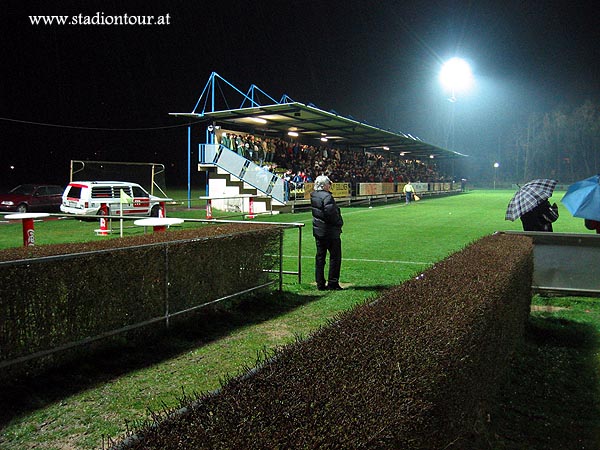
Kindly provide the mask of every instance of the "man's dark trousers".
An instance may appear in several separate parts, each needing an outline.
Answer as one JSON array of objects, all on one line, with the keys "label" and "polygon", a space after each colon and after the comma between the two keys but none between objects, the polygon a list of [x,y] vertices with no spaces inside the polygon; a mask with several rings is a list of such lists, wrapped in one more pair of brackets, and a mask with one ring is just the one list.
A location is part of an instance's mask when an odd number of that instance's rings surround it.
[{"label": "man's dark trousers", "polygon": [[328,250],[330,255],[329,260],[329,265],[328,282],[331,284],[337,284],[339,280],[341,265],[342,253],[341,242],[341,238],[315,238],[317,250],[315,264],[315,278],[318,287],[325,287],[324,269],[326,261],[326,257]]}]

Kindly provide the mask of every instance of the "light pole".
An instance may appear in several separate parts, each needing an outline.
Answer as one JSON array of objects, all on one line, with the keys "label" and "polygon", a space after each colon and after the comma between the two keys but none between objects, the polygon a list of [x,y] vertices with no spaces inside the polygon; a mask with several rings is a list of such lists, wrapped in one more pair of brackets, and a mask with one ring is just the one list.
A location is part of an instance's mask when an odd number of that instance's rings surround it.
[{"label": "light pole", "polygon": [[465,92],[469,90],[473,83],[473,77],[471,69],[468,63],[464,60],[460,58],[454,57],[447,61],[443,64],[440,72],[439,79],[443,87],[449,95],[448,100],[451,104],[449,129],[445,141],[445,148],[454,149],[455,129],[455,104],[457,100],[457,94]]},{"label": "light pole", "polygon": [[498,162],[494,162],[493,166],[494,168],[494,179],[493,183],[494,189],[495,191],[496,189],[497,171],[500,165]]}]

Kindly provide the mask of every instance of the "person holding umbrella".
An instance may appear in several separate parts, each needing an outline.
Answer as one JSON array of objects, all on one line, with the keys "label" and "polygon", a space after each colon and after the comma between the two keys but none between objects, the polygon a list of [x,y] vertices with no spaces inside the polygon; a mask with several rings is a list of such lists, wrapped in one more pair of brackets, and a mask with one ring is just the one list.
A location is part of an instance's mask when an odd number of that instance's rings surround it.
[{"label": "person holding umbrella", "polygon": [[596,231],[596,234],[600,234],[600,221],[598,221],[590,219],[584,219],[584,225],[587,229]]},{"label": "person holding umbrella", "polygon": [[537,179],[531,181],[520,187],[511,200],[507,208],[505,219],[513,221],[520,217],[524,231],[538,231],[553,232],[552,223],[556,221],[559,217],[557,203],[551,205],[548,199],[551,197],[557,182],[556,180],[542,179]]},{"label": "person holding umbrella", "polygon": [[548,200],[544,200],[533,209],[524,214],[520,217],[524,231],[535,231],[552,232],[553,228],[552,223],[556,221],[559,217],[558,208],[555,202],[552,206]]},{"label": "person holding umbrella", "polygon": [[574,217],[579,217],[584,219],[584,225],[587,229],[596,230],[596,234],[600,234],[600,175],[595,175],[584,180],[579,181],[571,185],[561,200],[567,209],[572,213]]}]

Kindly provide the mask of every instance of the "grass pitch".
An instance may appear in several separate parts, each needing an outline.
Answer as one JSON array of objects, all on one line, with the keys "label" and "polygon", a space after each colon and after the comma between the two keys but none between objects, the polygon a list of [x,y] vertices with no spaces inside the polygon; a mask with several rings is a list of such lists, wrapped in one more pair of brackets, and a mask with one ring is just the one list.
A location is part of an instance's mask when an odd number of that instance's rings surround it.
[{"label": "grass pitch", "polygon": [[[311,230],[309,213],[263,217],[259,220],[302,222],[302,284],[294,276],[286,276],[283,294],[274,293],[231,303],[225,308],[196,316],[169,334],[142,346],[127,342],[38,377],[21,380],[0,388],[0,447],[7,449],[41,448],[50,449],[99,449],[108,438],[122,435],[129,423],[146,419],[149,412],[175,407],[181,395],[217,389],[220,380],[254,364],[258,353],[307,335],[340,312],[376,295],[380,289],[398,284],[482,236],[501,230],[521,230],[521,223],[504,221],[504,213],[513,191],[475,191],[459,195],[425,199],[407,206],[401,201],[379,206],[344,208],[343,257],[341,283],[349,288],[343,291],[316,292],[313,279],[315,246]],[[493,449],[600,448],[600,307],[595,299],[535,297],[527,339],[522,352],[515,359],[512,379],[500,392],[497,409],[484,430]],[[57,221],[36,222],[36,244],[107,239],[94,234],[97,222]],[[553,229],[558,232],[590,233],[579,219],[574,218],[557,202],[563,194],[556,192],[552,200],[559,204],[560,216]],[[297,264],[298,230],[288,230],[284,242],[284,268],[295,271]],[[20,224],[0,224],[0,248],[21,245]],[[171,217],[204,218],[204,210],[168,212]],[[124,235],[144,232],[138,227],[125,227]]]}]

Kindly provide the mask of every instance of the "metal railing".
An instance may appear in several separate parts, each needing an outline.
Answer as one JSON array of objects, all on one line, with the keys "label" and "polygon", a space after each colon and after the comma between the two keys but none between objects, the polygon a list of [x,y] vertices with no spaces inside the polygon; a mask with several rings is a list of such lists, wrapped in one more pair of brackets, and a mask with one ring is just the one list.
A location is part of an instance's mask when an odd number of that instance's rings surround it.
[{"label": "metal railing", "polygon": [[[170,319],[231,298],[243,295],[275,285],[282,291],[284,274],[296,275],[301,283],[301,231],[304,224],[267,223],[277,227],[259,235],[247,232],[102,250],[13,261],[0,262],[0,369],[5,368],[87,344],[158,322],[164,322],[167,327]],[[298,228],[298,271],[283,271],[283,234],[287,228]],[[126,261],[145,261],[133,266]],[[225,224],[232,221],[208,221]]]}]

